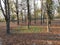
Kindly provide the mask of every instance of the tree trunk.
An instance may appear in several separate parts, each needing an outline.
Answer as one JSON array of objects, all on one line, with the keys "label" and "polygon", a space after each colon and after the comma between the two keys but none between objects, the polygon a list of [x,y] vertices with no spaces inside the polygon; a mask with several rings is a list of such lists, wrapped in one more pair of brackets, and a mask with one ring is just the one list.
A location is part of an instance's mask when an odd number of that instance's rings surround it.
[{"label": "tree trunk", "polygon": [[[25,24],[26,22],[26,14],[25,15]],[[25,11],[24,9],[24,13],[26,13],[26,9]]]},{"label": "tree trunk", "polygon": [[41,24],[44,22],[42,21],[43,19],[42,20],[43,12],[43,0],[41,0]]},{"label": "tree trunk", "polygon": [[10,34],[10,20],[6,20],[6,28],[7,34]]},{"label": "tree trunk", "polygon": [[45,23],[44,18],[45,20],[45,11],[42,13],[44,13],[43,16],[43,23]]},{"label": "tree trunk", "polygon": [[29,0],[27,0],[27,4],[28,14],[28,30],[30,26],[31,21],[30,23],[30,16],[31,18],[30,14],[29,5]]},{"label": "tree trunk", "polygon": [[17,12],[17,25],[19,25],[19,17]]},{"label": "tree trunk", "polygon": [[24,22],[23,15],[22,11],[21,13],[22,17],[22,24]]},{"label": "tree trunk", "polygon": [[50,26],[52,18],[51,16],[52,14],[51,10],[52,0],[46,0],[47,10],[47,32],[51,31],[50,30]]},{"label": "tree trunk", "polygon": [[[10,34],[10,9],[9,4],[9,0],[5,0],[5,4],[4,2],[5,6],[5,14],[2,6],[1,7],[1,9],[5,18],[6,22],[6,30],[7,34]],[[1,2],[0,3],[1,5]],[[0,1],[1,1],[1,0],[0,0]]]},{"label": "tree trunk", "polygon": [[18,8],[18,0],[16,0],[16,8],[17,20],[17,25],[19,25],[19,18],[18,11],[19,13]]},{"label": "tree trunk", "polygon": [[59,5],[58,12],[60,16],[60,0],[58,0]]},{"label": "tree trunk", "polygon": [[47,31],[48,33],[50,29],[49,26],[49,19],[47,15]]},{"label": "tree trunk", "polygon": [[34,17],[35,17],[34,21],[35,19],[34,23],[36,24],[36,14],[35,10],[36,12],[35,0],[34,1]]},{"label": "tree trunk", "polygon": [[10,9],[9,0],[7,0],[6,7],[7,5],[6,12],[6,18],[5,16],[6,23],[6,25],[7,29],[6,27],[7,31],[7,34],[10,34]]}]

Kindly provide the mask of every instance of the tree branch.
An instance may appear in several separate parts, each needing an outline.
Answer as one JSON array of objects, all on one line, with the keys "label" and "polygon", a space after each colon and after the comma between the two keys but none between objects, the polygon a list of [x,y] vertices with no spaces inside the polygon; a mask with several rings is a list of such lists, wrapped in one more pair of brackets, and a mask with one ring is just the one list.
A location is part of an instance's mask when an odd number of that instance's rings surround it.
[{"label": "tree branch", "polygon": [[0,1],[0,5],[2,13],[3,13],[4,17],[6,17],[6,13],[5,15],[3,8],[1,4],[1,0]]}]

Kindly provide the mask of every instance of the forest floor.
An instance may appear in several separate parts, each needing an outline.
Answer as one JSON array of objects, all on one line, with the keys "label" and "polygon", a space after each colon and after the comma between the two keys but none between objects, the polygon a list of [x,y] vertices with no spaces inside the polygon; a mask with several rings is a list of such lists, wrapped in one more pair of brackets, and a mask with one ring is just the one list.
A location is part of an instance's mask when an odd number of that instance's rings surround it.
[{"label": "forest floor", "polygon": [[[60,45],[60,21],[58,20],[54,21],[52,21],[52,23],[50,27],[50,32],[47,32],[47,28],[46,23],[41,25],[40,21],[37,21],[36,25],[35,23],[34,25],[33,20],[31,26],[41,26],[39,27],[44,28],[43,32],[33,33],[13,33],[12,31],[10,35],[6,34],[6,26],[5,22],[0,22],[0,45]],[[11,28],[10,32],[11,31],[13,30],[20,26],[20,27],[27,26],[27,23],[23,24],[25,23],[20,23],[20,25],[19,26],[15,23],[17,22],[13,22],[12,24],[12,21],[10,26]],[[37,28],[37,30],[38,30],[38,29]]]}]

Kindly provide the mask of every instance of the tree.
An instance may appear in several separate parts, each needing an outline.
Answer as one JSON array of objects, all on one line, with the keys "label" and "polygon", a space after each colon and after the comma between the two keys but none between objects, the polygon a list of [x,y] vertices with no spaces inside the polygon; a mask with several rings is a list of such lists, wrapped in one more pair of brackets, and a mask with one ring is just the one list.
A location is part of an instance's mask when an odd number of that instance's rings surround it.
[{"label": "tree", "polygon": [[17,23],[19,26],[19,16],[18,5],[18,0],[16,0],[16,9],[17,19]]},{"label": "tree", "polygon": [[45,15],[46,7],[46,3],[45,5],[46,1],[45,3],[46,0],[41,0],[41,24],[45,23],[44,22]]},{"label": "tree", "polygon": [[36,9],[35,0],[34,1],[34,14],[35,20],[34,18],[35,22],[34,22],[36,25],[36,11],[35,13]]},{"label": "tree", "polygon": [[41,0],[41,25],[43,23],[42,19],[43,15],[43,0]]},{"label": "tree", "polygon": [[26,14],[26,9],[24,9],[24,15],[25,17],[24,20],[26,24],[26,17],[27,19]]},{"label": "tree", "polygon": [[52,0],[46,0],[47,10],[47,32],[49,32],[50,28],[49,27],[51,23],[52,18],[53,20],[52,9],[52,3],[53,5]]},{"label": "tree", "polygon": [[28,13],[27,11],[28,15],[28,29],[31,23],[31,17],[30,12],[29,8],[30,10],[29,4],[29,0],[27,0],[27,5]]},{"label": "tree", "polygon": [[8,34],[10,34],[10,11],[9,0],[4,0],[5,10],[3,8],[1,2],[3,0],[0,0],[0,3],[1,9],[6,21],[6,25],[7,29],[6,27],[7,33]]},{"label": "tree", "polygon": [[58,8],[58,12],[60,16],[60,0],[58,0],[59,5]]}]

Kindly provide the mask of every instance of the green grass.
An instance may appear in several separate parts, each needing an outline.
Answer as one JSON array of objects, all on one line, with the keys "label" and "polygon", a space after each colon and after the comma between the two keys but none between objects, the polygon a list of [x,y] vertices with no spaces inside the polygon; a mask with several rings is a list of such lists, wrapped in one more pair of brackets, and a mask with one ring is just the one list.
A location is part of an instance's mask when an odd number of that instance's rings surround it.
[{"label": "green grass", "polygon": [[22,26],[20,27],[15,28],[11,31],[14,33],[39,33],[44,32],[44,28],[42,28],[38,26],[30,26],[29,30],[27,26]]}]

